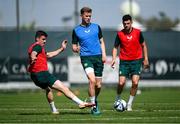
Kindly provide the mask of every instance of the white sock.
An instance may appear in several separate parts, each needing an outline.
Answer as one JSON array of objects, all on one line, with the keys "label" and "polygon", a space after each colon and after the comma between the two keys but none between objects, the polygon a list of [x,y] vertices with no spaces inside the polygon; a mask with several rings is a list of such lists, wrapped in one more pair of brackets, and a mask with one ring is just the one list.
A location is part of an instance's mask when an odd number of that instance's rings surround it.
[{"label": "white sock", "polygon": [[93,102],[95,105],[95,96],[91,96],[93,97],[89,97],[92,104]]},{"label": "white sock", "polygon": [[50,103],[49,102],[50,107],[53,112],[58,110],[56,108],[54,102],[54,101]]},{"label": "white sock", "polygon": [[129,96],[128,105],[132,105],[133,99],[134,101],[134,96],[131,95]]},{"label": "white sock", "polygon": [[[94,96],[90,97],[89,98],[91,102],[91,103],[95,104],[96,97]],[[96,106],[92,106],[94,107],[90,107],[92,108],[96,108]]]},{"label": "white sock", "polygon": [[77,104],[78,104],[78,105],[83,103],[83,101],[79,99],[79,98],[75,96],[75,97],[72,98],[73,101]]}]

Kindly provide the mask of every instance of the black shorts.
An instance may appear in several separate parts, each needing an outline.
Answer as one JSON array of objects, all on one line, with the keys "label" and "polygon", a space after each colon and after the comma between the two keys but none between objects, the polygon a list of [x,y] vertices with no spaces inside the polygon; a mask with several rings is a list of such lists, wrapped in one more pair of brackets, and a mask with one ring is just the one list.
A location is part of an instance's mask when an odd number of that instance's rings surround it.
[{"label": "black shorts", "polygon": [[44,89],[48,88],[46,87],[51,87],[55,82],[57,79],[54,75],[51,74],[47,71],[44,71],[36,73],[31,73],[31,78],[35,84],[36,85],[41,88]]},{"label": "black shorts", "polygon": [[140,59],[138,60],[128,61],[120,60],[119,67],[119,76],[124,76],[128,77],[134,75],[140,75],[141,73],[142,59]]},{"label": "black shorts", "polygon": [[93,56],[81,56],[81,63],[85,71],[86,68],[93,68],[94,70],[95,76],[99,77],[103,77],[102,76],[104,65],[104,63],[102,61],[102,55],[97,55]]}]

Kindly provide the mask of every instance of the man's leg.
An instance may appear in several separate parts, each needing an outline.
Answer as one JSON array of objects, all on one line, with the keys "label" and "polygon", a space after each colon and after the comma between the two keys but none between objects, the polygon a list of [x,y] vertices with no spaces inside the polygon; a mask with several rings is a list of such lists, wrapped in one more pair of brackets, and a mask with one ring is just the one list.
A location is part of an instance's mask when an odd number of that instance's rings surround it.
[{"label": "man's leg", "polygon": [[93,106],[91,110],[91,113],[94,115],[99,115],[100,113],[100,112],[97,105],[97,100],[96,100],[101,88],[101,80],[103,80],[99,78],[99,79],[96,78],[94,72],[89,72],[87,75],[87,76],[89,80],[89,96],[91,103],[96,104],[96,106]]},{"label": "man's leg", "polygon": [[79,105],[79,109],[80,107],[81,109],[87,107],[91,107],[95,105],[96,104],[88,103],[84,102],[81,100],[71,92],[69,88],[64,85],[60,80],[56,80],[54,84],[53,83],[52,88],[56,89],[56,90],[60,91],[68,98],[72,100]]},{"label": "man's leg", "polygon": [[52,89],[48,87],[49,88],[44,89],[46,90],[46,97],[50,106],[52,114],[59,114],[59,113],[55,106],[53,98],[53,94]]},{"label": "man's leg", "polygon": [[87,74],[87,75],[89,82],[89,90],[88,91],[89,97],[91,101],[91,102],[95,104],[95,87],[96,81],[95,77],[94,72],[91,72]]},{"label": "man's leg", "polygon": [[119,76],[119,82],[117,86],[117,92],[116,101],[120,99],[121,99],[121,94],[123,90],[126,80],[126,77],[124,76]]},{"label": "man's leg", "polygon": [[91,61],[95,60],[91,57],[85,57],[87,58],[81,57],[81,62],[87,77],[89,82],[88,93],[90,100],[94,105],[95,103],[95,88],[96,80],[94,71],[94,67],[93,63],[95,63]]},{"label": "man's leg", "polygon": [[102,77],[96,77],[95,90],[95,102],[96,106],[92,107],[91,113],[95,115],[97,115],[101,114],[100,110],[99,109],[98,102],[97,98],[101,90]]},{"label": "man's leg", "polygon": [[95,94],[96,100],[101,90],[102,78],[103,77],[96,77],[95,91]]},{"label": "man's leg", "polygon": [[138,85],[138,84],[140,77],[139,75],[133,75],[132,78],[132,86],[130,92],[129,101],[128,99],[127,109],[128,111],[132,111],[132,104],[137,91]]}]

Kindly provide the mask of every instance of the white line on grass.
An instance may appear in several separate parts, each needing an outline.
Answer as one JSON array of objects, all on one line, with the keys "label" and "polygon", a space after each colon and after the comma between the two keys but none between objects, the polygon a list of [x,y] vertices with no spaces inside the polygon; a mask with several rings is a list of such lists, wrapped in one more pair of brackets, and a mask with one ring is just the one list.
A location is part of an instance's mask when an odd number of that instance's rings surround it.
[{"label": "white line on grass", "polygon": [[[97,120],[103,121],[104,120],[105,121],[114,120],[112,121],[117,120],[143,120],[141,119],[146,120],[153,120],[162,118],[171,119],[179,119],[180,117],[176,116],[177,117],[122,117],[118,118],[120,117],[116,118],[111,118],[113,117],[109,118],[108,117],[104,118],[72,118],[74,119],[70,118],[61,118],[61,121],[65,121],[66,120],[71,121],[69,120],[74,121],[72,120],[81,121],[90,121],[94,120],[92,121]],[[44,117],[43,121],[48,120],[47,118],[45,119]]]},{"label": "white line on grass", "polygon": [[[43,108],[38,109],[34,108],[1,108],[0,111],[13,110],[17,110],[30,111],[43,110],[43,111],[48,110],[48,108],[46,109],[41,109]],[[179,112],[180,110],[165,109],[158,109],[160,110],[156,109],[154,110],[150,110],[154,112],[155,112],[159,111],[157,112],[164,112],[168,111],[169,112],[176,112],[174,111]],[[69,109],[61,108],[57,110],[62,111],[79,111],[77,112],[82,111],[82,109],[78,109],[74,108],[75,109]],[[105,112],[111,112],[115,111],[116,112],[114,109],[103,109],[100,111]],[[143,110],[145,109],[137,110],[138,109],[134,110],[131,112],[135,111],[133,112],[144,112],[149,110]],[[89,109],[84,109],[87,110]],[[128,112],[127,110],[126,112]]]}]

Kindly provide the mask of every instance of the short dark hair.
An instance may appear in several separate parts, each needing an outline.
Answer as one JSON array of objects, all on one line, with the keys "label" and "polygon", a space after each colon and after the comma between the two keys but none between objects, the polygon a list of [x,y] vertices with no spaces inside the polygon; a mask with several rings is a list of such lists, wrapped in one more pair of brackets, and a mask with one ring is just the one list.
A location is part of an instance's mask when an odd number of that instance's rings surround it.
[{"label": "short dark hair", "polygon": [[48,35],[45,31],[39,30],[40,31],[36,31],[35,38],[36,40],[36,38],[40,38],[42,36],[48,37]]},{"label": "short dark hair", "polygon": [[92,9],[88,7],[83,7],[80,11],[82,15],[84,12],[92,13]]},{"label": "short dark hair", "polygon": [[128,20],[132,21],[132,19],[131,15],[127,14],[128,15],[124,15],[122,19],[123,22]]}]

